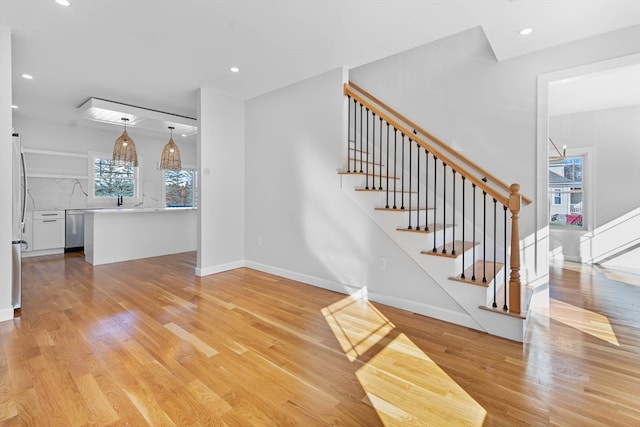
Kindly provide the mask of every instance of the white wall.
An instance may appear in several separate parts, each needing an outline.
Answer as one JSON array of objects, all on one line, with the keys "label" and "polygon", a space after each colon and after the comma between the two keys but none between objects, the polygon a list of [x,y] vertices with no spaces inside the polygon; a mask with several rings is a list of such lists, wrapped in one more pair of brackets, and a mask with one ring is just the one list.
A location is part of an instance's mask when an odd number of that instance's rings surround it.
[{"label": "white wall", "polygon": [[561,141],[569,147],[593,147],[595,151],[595,223],[596,228],[640,206],[640,157],[640,105],[636,105],[611,109],[550,117],[549,122],[549,134],[554,140]]},{"label": "white wall", "polygon": [[[624,215],[640,207],[640,148],[640,105],[550,117],[549,122],[549,135],[556,141],[578,151],[583,147],[590,148],[594,156],[592,163],[595,169],[591,171],[585,170],[585,174],[592,174],[592,180],[595,184],[591,191],[586,190],[586,196],[592,196],[594,210],[586,213],[593,215],[591,229],[579,230],[559,230],[552,226],[550,232],[550,248],[552,253],[560,255],[564,259],[581,262],[588,262],[603,252],[594,239],[594,231],[601,230],[605,224],[615,222]],[[609,247],[623,247],[625,243],[640,239],[640,228],[625,236],[626,242],[609,242]]]},{"label": "white wall", "polygon": [[[112,153],[114,143],[124,128],[117,126],[106,129],[92,127],[88,122],[82,125],[73,124],[65,125],[39,120],[29,119],[16,115],[14,122],[14,129],[21,134],[21,141],[24,148],[85,154],[91,151],[107,153]],[[155,207],[162,206],[161,192],[162,180],[162,172],[157,168],[162,149],[169,139],[169,130],[166,135],[128,128],[128,133],[135,143],[140,163],[142,182],[142,207]],[[83,208],[87,206],[87,179],[31,178],[29,182],[28,209],[50,209]],[[27,166],[30,173],[46,173],[66,175],[88,175],[87,159],[71,158],[26,154]],[[197,166],[195,141],[182,141],[179,136],[173,138],[180,148],[183,166]],[[100,206],[116,207],[116,198],[99,203]],[[125,207],[140,204],[125,200]]]},{"label": "white wall", "polygon": [[5,202],[0,204],[0,321],[8,320],[13,318],[13,308],[11,303],[12,289],[12,248],[11,244],[12,232],[12,176],[12,146],[11,142],[12,126],[12,92],[11,31],[9,27],[0,24],[0,199]]},{"label": "white wall", "polygon": [[202,88],[198,92],[198,156],[200,176],[199,199],[199,234],[196,274],[202,276],[242,266],[244,265],[244,231],[245,193],[244,104],[241,100],[211,89]]},{"label": "white wall", "polygon": [[[416,265],[342,190],[340,177],[337,173],[346,154],[343,135],[343,109],[345,100],[342,94],[343,70],[335,70],[247,101],[246,106],[246,257],[248,266],[346,293],[351,293],[365,288],[370,299],[405,308],[427,312],[434,306],[449,312],[461,312],[459,306]],[[379,257],[386,259],[386,269],[379,269]]]},{"label": "white wall", "polygon": [[482,29],[478,27],[352,70],[349,77],[356,83],[498,176],[503,182],[520,182],[522,195],[535,199],[543,195],[538,206],[523,207],[520,232],[526,246],[523,264],[531,272],[530,282],[547,276],[547,244],[546,188],[539,190],[541,178],[536,160],[537,148],[536,130],[537,92],[537,78],[540,74],[629,54],[640,51],[640,25],[631,28],[533,53],[497,63]]}]

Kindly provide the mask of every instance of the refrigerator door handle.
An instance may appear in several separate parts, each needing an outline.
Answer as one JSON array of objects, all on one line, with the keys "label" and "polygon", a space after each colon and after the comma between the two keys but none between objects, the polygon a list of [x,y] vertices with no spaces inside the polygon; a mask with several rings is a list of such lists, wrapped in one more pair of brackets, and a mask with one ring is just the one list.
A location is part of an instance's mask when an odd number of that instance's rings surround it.
[{"label": "refrigerator door handle", "polygon": [[27,201],[27,174],[25,158],[24,152],[21,147],[20,151],[22,168],[23,172],[23,185],[22,210],[20,224],[21,230],[23,234],[25,231],[25,220]]}]

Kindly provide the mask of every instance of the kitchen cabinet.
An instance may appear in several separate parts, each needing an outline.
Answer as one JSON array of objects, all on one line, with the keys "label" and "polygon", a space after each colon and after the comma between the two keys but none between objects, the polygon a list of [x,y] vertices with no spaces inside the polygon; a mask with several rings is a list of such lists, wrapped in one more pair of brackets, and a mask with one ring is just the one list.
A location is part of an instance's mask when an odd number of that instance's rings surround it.
[{"label": "kitchen cabinet", "polygon": [[65,212],[62,210],[52,210],[50,211],[35,211],[33,214],[33,250],[59,249],[64,248],[65,242]]}]

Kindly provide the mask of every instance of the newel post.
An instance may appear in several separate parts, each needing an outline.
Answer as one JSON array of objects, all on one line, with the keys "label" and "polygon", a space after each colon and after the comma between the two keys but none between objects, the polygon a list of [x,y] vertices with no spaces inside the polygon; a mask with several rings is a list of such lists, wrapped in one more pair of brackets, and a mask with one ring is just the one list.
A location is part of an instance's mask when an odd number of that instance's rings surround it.
[{"label": "newel post", "polygon": [[521,298],[520,263],[520,250],[519,243],[520,239],[519,228],[519,214],[521,207],[521,196],[519,192],[520,188],[519,184],[514,183],[510,186],[509,209],[512,213],[511,232],[510,276],[509,281],[509,312],[517,314],[521,313]]}]

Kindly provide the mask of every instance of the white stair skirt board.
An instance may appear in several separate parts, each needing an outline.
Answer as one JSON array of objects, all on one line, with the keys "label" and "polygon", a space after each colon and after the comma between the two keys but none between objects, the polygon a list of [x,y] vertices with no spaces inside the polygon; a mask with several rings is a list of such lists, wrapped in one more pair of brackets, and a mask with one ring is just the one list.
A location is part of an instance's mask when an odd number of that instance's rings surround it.
[{"label": "white stair skirt board", "polygon": [[418,314],[434,318],[474,329],[479,330],[480,326],[472,317],[459,312],[456,312],[436,306],[424,303],[388,295],[372,292],[366,288],[336,282],[272,266],[250,261],[246,261],[246,267],[274,275],[339,293],[409,311]]},{"label": "white stair skirt board", "polygon": [[[341,186],[344,192],[415,262],[425,271],[427,275],[457,302],[469,316],[471,322],[442,317],[437,308],[430,308],[431,314],[426,315],[486,332],[490,334],[520,342],[524,340],[525,319],[478,308],[493,301],[493,286],[497,283],[496,293],[503,292],[504,273],[499,272],[496,278],[485,287],[449,280],[462,272],[462,256],[452,257],[427,255],[420,252],[433,249],[433,237],[435,233],[437,247],[451,240],[453,236],[451,228],[447,228],[446,234],[441,230],[429,234],[398,231],[398,227],[407,227],[410,218],[413,226],[419,224],[424,225],[424,211],[398,211],[376,210],[385,200],[386,194],[354,190],[363,187],[365,177],[355,174],[341,174]],[[465,263],[469,265],[474,251],[480,251],[479,245],[465,252]],[[456,230],[456,239],[461,239],[462,235],[458,226]],[[430,226],[432,226],[432,215],[429,215]],[[389,305],[397,306],[394,302]]]}]

